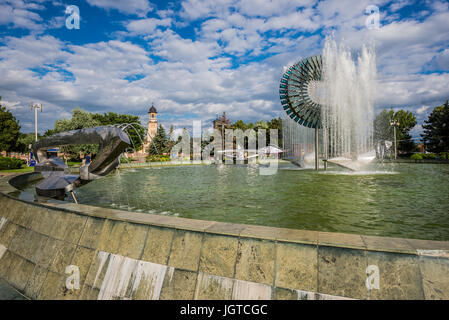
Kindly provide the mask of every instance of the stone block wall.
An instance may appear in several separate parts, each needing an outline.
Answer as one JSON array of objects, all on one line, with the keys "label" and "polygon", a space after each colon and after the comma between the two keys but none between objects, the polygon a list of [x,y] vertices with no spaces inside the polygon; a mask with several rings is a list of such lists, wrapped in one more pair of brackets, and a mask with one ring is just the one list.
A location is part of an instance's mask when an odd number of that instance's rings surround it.
[{"label": "stone block wall", "polygon": [[[449,242],[389,238],[274,228],[195,220],[129,212],[65,203],[53,203],[41,204],[19,200],[13,195],[0,193],[0,278],[31,299],[449,299]],[[372,269],[378,276],[378,288],[370,282],[373,276]],[[74,287],[77,270],[79,270],[79,288]]]}]

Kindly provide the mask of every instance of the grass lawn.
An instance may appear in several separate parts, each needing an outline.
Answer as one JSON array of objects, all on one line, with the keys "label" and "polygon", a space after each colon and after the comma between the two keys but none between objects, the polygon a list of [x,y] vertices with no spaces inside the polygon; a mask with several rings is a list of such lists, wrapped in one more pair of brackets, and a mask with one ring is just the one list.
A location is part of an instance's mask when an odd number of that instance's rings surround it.
[{"label": "grass lawn", "polygon": [[83,162],[78,162],[68,161],[67,164],[69,167],[79,167],[82,163]]},{"label": "grass lawn", "polygon": [[34,171],[34,167],[28,167],[25,165],[24,167],[23,165],[21,169],[0,170],[0,174],[3,173],[23,173],[30,172]]},{"label": "grass lawn", "polygon": [[[23,165],[22,168],[18,169],[14,169],[0,170],[0,174],[5,173],[23,173],[32,172],[34,171],[34,167],[28,167],[25,165]],[[79,167],[81,164],[81,162],[68,162],[68,166],[71,167]]]}]

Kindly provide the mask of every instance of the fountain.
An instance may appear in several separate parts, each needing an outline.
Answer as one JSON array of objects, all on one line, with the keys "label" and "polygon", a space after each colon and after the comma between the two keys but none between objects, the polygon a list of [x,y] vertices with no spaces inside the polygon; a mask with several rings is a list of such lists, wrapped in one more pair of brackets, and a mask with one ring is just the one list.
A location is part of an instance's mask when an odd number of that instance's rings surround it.
[{"label": "fountain", "polygon": [[[36,156],[38,163],[35,167],[35,172],[40,172],[45,179],[36,185],[36,191],[37,195],[64,199],[66,192],[72,192],[74,188],[82,185],[106,175],[119,165],[119,158],[122,153],[130,144],[130,140],[127,134],[121,128],[110,126],[89,128],[59,133],[39,140],[33,143],[32,148],[33,152]],[[59,158],[55,157],[49,156],[47,150],[60,146],[69,145],[87,144],[99,144],[99,151],[94,161],[88,166],[80,167],[80,175],[65,174],[68,168]]]},{"label": "fountain", "polygon": [[372,139],[373,105],[376,80],[375,53],[364,45],[356,63],[349,49],[343,45],[338,46],[333,38],[327,38],[325,44],[322,55],[315,56],[304,59],[289,68],[284,74],[281,80],[280,91],[281,102],[285,111],[290,118],[306,128],[292,126],[292,122],[288,120],[283,121],[286,130],[284,148],[294,150],[296,142],[291,139],[297,139],[297,135],[302,136],[302,150],[296,157],[304,158],[309,146],[312,142],[309,128],[315,128],[315,168],[318,169],[318,157],[320,150],[318,140],[322,141],[321,153],[325,160],[351,170],[359,170],[362,166],[375,158],[375,153]]}]

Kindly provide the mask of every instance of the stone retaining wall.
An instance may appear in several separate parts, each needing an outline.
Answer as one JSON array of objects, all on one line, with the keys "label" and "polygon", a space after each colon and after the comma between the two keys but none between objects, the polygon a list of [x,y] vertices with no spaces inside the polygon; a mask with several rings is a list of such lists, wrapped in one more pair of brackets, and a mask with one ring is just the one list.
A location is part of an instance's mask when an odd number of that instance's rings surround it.
[{"label": "stone retaining wall", "polygon": [[[265,227],[196,220],[137,213],[59,202],[45,204],[18,200],[13,188],[2,181],[0,185],[0,278],[31,299],[344,299],[449,299],[449,242],[389,238]],[[22,182],[34,177],[30,175],[16,178],[14,183]],[[77,270],[79,270],[79,288],[73,287],[76,283]]]}]

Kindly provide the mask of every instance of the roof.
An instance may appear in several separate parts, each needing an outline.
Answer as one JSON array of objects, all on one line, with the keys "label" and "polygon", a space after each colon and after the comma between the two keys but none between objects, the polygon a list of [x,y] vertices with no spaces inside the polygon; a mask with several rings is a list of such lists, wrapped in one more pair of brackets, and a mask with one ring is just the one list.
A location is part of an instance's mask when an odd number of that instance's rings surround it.
[{"label": "roof", "polygon": [[155,107],[154,106],[153,104],[149,110],[149,113],[157,113],[157,111]]}]

